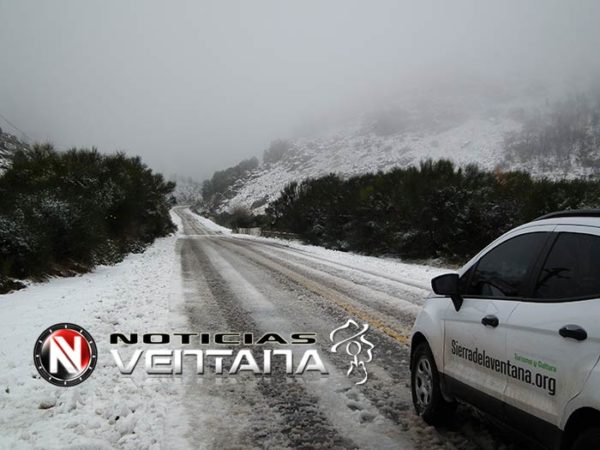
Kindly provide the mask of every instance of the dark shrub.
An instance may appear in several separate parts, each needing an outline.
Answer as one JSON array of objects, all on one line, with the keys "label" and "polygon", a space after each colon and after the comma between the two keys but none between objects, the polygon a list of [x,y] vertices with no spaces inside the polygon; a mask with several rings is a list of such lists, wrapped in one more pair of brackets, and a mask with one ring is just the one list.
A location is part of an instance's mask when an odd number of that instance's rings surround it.
[{"label": "dark shrub", "polygon": [[533,179],[525,172],[488,172],[471,165],[458,169],[449,160],[432,161],[428,160],[415,167],[363,175],[346,179],[333,175],[291,183],[283,189],[278,199],[272,202],[267,209],[268,221],[277,229],[298,234],[309,242],[340,249],[347,249],[374,254],[391,254],[409,258],[444,258],[451,261],[464,261],[505,231],[545,213],[557,210],[600,206],[600,182],[592,180],[563,180]]},{"label": "dark shrub", "polygon": [[163,180],[161,175],[155,174],[137,158],[131,158],[121,154],[103,155],[94,149],[59,152],[47,145],[33,145],[31,150],[17,152],[10,167],[0,178],[0,277],[17,277],[38,276],[71,268],[85,268],[101,262],[112,262],[134,248],[139,248],[172,231],[174,227],[170,219],[169,211],[174,184]]}]

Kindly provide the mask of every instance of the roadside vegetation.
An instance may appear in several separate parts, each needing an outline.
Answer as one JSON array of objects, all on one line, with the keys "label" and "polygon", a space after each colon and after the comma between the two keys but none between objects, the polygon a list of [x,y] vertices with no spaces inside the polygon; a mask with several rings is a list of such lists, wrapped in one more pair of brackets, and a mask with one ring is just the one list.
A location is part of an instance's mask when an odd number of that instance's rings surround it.
[{"label": "roadside vegetation", "polygon": [[9,167],[0,177],[0,292],[19,287],[18,280],[87,271],[97,264],[115,263],[123,258],[125,254],[142,250],[156,238],[173,232],[174,226],[168,213],[173,201],[171,194],[175,186],[173,182],[166,182],[160,174],[154,174],[138,157],[132,158],[122,154],[104,155],[93,149],[75,149],[64,152],[56,151],[50,144],[35,145],[29,150],[16,152]]},{"label": "roadside vegetation", "polygon": [[[268,217],[264,215],[257,215],[252,213],[248,208],[241,206],[237,206],[228,211],[215,214],[209,214],[210,217],[217,223],[222,226],[235,230],[242,228],[252,228],[256,227],[265,228],[265,229],[270,227],[270,225]],[[196,211],[202,214],[202,213],[206,215],[206,211],[203,211],[201,208]]]},{"label": "roadside vegetation", "polygon": [[600,182],[596,180],[561,180],[535,179],[525,172],[483,171],[473,164],[461,169],[448,160],[433,161],[429,160],[421,163],[419,167],[399,168],[386,172],[372,173],[345,179],[333,174],[319,178],[290,183],[267,209],[267,221],[273,229],[297,234],[307,242],[335,249],[356,251],[367,254],[392,255],[410,259],[425,259],[440,258],[448,262],[463,262],[505,231],[551,211],[577,208],[600,207]]}]

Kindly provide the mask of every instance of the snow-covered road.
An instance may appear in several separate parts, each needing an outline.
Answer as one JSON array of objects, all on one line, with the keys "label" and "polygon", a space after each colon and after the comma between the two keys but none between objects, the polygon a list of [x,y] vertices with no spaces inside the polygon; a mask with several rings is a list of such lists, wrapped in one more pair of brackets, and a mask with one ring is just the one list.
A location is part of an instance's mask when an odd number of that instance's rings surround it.
[{"label": "snow-covered road", "polygon": [[[204,396],[208,388],[220,402],[222,417],[237,417],[232,421],[222,421],[217,424],[203,415],[190,423],[196,440],[212,436],[211,447],[254,446],[265,448],[309,447],[342,448],[495,448],[497,439],[491,436],[486,426],[459,410],[456,429],[434,430],[414,415],[410,401],[407,339],[414,320],[429,289],[430,278],[445,270],[338,252],[278,240],[235,235],[184,209],[178,209],[185,235],[177,244],[181,254],[186,314],[194,330],[248,330],[258,336],[270,330],[284,334],[294,330],[309,330],[318,333],[320,352],[324,357],[331,374],[324,380],[302,380],[273,376],[268,380],[249,377],[228,386],[227,390],[209,383],[200,388],[193,384],[188,387],[188,417],[193,418],[200,402],[195,400],[196,395]],[[369,378],[367,383],[358,386],[346,376],[348,355],[330,353],[329,333],[344,323],[349,317],[370,325],[369,338],[375,345],[373,361],[368,364]],[[216,426],[221,432],[217,434],[209,432]]]},{"label": "snow-covered road", "polygon": [[[115,267],[104,267],[80,277],[52,280],[0,298],[0,389],[0,448],[295,448],[506,448],[494,430],[460,409],[454,425],[440,431],[427,426],[413,414],[410,401],[407,336],[427,292],[430,279],[442,269],[343,253],[272,239],[236,235],[182,208],[175,208],[174,217],[180,227],[177,235],[160,239],[142,255],[132,255]],[[137,370],[130,379],[120,375],[110,357],[108,335],[117,329],[122,332],[247,332],[258,336],[273,331],[285,336],[300,331],[317,333],[317,347],[329,372],[327,376],[312,373],[294,377],[285,376],[278,360],[273,362],[273,375],[265,378],[246,373],[221,377],[208,369],[203,376],[185,372],[183,377],[151,378]],[[94,336],[99,348],[99,364],[90,379],[74,388],[58,388],[40,380],[30,358],[34,341],[44,328],[56,322],[73,322],[82,325]],[[349,355],[330,352],[329,333],[351,318],[371,326],[367,336],[375,346],[367,383],[360,385],[347,376]]]}]

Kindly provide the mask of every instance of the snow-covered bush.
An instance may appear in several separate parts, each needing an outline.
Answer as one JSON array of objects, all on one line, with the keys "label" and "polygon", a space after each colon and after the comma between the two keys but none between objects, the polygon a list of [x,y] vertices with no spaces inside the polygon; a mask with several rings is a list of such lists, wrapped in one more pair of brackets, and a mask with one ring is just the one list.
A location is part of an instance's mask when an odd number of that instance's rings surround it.
[{"label": "snow-covered bush", "polygon": [[66,152],[55,151],[51,145],[34,145],[31,150],[17,152],[10,167],[0,178],[0,276],[20,278],[76,270],[84,270],[98,263],[113,262],[127,252],[139,249],[157,237],[169,233],[173,228],[169,214],[174,184],[163,180],[162,176],[154,173],[137,158],[130,158],[122,154],[102,155],[94,149],[70,150]]},{"label": "snow-covered bush", "polygon": [[551,211],[588,207],[600,207],[600,180],[560,180],[534,179],[525,172],[484,171],[473,165],[460,169],[447,160],[433,161],[429,160],[421,163],[419,167],[398,168],[390,171],[367,174],[346,179],[331,175],[289,184],[266,210],[269,222],[278,230],[296,233],[309,242],[343,250],[347,249],[374,254],[389,254],[418,259],[439,258],[457,262],[467,259],[492,240],[509,229]]}]

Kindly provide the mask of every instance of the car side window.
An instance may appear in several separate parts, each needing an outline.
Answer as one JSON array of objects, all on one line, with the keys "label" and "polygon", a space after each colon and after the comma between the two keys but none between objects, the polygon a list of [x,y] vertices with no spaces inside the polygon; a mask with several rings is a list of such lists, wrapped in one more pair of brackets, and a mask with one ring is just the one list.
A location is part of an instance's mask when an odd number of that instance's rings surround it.
[{"label": "car side window", "polygon": [[560,233],[553,246],[545,262],[536,284],[534,294],[534,298],[558,300],[562,299],[600,296],[600,237],[592,235],[579,233]]},{"label": "car side window", "polygon": [[523,297],[527,295],[526,291],[528,283],[528,277],[529,271],[536,260],[548,236],[547,232],[535,232],[517,236],[495,247],[481,258],[474,269],[466,294],[475,296],[490,297]]}]

